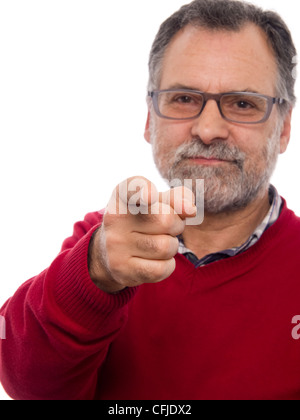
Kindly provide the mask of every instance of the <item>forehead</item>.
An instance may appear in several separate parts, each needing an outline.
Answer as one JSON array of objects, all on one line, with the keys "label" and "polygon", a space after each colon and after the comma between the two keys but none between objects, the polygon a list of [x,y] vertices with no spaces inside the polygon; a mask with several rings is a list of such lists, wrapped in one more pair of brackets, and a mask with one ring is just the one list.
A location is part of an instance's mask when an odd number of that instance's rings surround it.
[{"label": "forehead", "polygon": [[272,48],[268,44],[266,37],[262,30],[253,24],[246,24],[239,32],[219,30],[212,30],[188,26],[176,34],[167,49],[163,60],[160,89],[166,89],[178,86],[182,86],[216,93],[237,90],[250,90],[274,96],[276,92],[276,84],[278,73],[276,61]]}]

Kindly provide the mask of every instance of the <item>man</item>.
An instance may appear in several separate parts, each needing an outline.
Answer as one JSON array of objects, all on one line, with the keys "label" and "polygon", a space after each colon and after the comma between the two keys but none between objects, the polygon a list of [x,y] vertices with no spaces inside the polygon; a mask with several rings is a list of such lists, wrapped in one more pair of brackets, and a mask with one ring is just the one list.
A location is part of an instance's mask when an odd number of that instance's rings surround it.
[{"label": "man", "polygon": [[[173,185],[173,180],[193,180],[194,200],[185,188],[174,188],[160,195],[150,181],[141,178],[127,180],[116,188],[105,212],[88,214],[84,221],[75,225],[73,236],[65,241],[61,252],[49,268],[23,285],[0,311],[6,322],[6,340],[1,340],[1,380],[8,393],[15,399],[277,399],[300,399],[300,349],[292,322],[299,311],[300,284],[299,279],[300,222],[269,182],[279,154],[285,152],[290,136],[292,110],[295,104],[293,71],[296,52],[288,28],[274,12],[266,12],[246,3],[228,0],[195,0],[170,17],[160,28],[150,55],[149,108],[145,137],[152,146],[155,162],[162,176]],[[204,220],[202,224],[187,223],[196,215],[195,201],[199,192],[195,186],[200,179],[204,179]]]}]

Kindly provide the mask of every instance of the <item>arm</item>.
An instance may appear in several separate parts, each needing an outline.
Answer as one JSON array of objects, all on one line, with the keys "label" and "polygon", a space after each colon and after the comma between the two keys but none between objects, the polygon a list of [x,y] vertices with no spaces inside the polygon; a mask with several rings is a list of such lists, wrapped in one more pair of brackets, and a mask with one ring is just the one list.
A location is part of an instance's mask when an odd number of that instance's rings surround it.
[{"label": "arm", "polygon": [[100,290],[91,280],[88,269],[88,255],[90,240],[102,223],[102,216],[95,213],[87,216],[84,221],[75,225],[73,236],[65,241],[61,252],[47,270],[25,283],[5,305],[0,312],[6,321],[6,340],[0,340],[0,376],[2,384],[10,396],[15,399],[93,399],[97,383],[98,371],[105,360],[108,348],[126,321],[127,315],[127,304],[135,293],[135,289],[127,289],[117,295],[110,295]]},{"label": "arm", "polygon": [[[122,183],[115,189],[104,216],[88,215],[84,222],[75,225],[74,235],[65,241],[61,252],[49,268],[38,276],[25,283],[3,307],[0,313],[6,319],[7,339],[0,341],[1,358],[0,373],[3,385],[9,395],[16,399],[93,399],[96,392],[99,370],[105,360],[109,347],[127,320],[128,303],[136,293],[137,287],[145,283],[156,283],[166,280],[175,269],[175,256],[178,250],[178,235],[184,231],[185,219],[196,211],[194,204],[190,203],[191,212],[186,210],[184,189],[174,189],[160,195],[149,181],[141,178],[133,178]],[[127,211],[132,203],[132,183],[139,188],[138,207],[148,211],[137,214]],[[119,205],[119,210],[115,212],[110,210],[118,207],[114,204]]]}]

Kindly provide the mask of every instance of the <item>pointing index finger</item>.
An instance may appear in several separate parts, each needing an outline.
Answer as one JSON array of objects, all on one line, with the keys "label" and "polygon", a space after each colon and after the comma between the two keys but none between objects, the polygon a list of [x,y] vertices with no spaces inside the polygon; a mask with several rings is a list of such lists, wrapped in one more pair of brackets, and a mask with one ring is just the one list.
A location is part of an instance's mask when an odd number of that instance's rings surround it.
[{"label": "pointing index finger", "polygon": [[156,187],[147,179],[143,177],[132,177],[120,183],[115,189],[106,210],[111,214],[125,215],[129,213],[134,215],[139,214],[148,214],[150,206],[158,201],[159,196]]}]

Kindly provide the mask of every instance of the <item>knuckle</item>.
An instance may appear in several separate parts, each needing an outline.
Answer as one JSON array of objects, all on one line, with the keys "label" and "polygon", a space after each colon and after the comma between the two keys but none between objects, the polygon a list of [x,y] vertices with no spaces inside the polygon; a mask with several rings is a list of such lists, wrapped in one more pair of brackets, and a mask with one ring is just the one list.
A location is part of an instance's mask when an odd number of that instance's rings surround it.
[{"label": "knuckle", "polygon": [[164,231],[165,232],[167,233],[173,230],[176,216],[175,216],[172,214],[161,214],[160,217],[160,223]]},{"label": "knuckle", "polygon": [[140,251],[150,253],[155,257],[161,259],[167,259],[174,256],[177,252],[178,248],[178,239],[167,235],[157,235],[152,237],[146,236],[137,240],[137,247]]},{"label": "knuckle", "polygon": [[175,260],[173,257],[172,259],[162,262],[161,263],[160,272],[160,276],[159,276],[157,281],[161,281],[166,279],[172,274],[175,269],[176,265]]},{"label": "knuckle", "polygon": [[162,257],[164,256],[168,256],[170,252],[171,247],[170,238],[166,236],[159,236],[161,237],[157,238],[157,248],[159,252],[159,253]]},{"label": "knuckle", "polygon": [[145,261],[137,268],[136,273],[141,283],[154,283],[159,282],[165,279],[170,276],[170,274],[174,271],[175,265],[175,260],[172,260],[166,261]]},{"label": "knuckle", "polygon": [[134,275],[141,284],[145,283],[149,283],[153,281],[153,267],[150,267],[150,263],[143,260],[144,261],[139,261],[137,265],[135,266],[134,271],[133,270]]},{"label": "knuckle", "polygon": [[170,216],[164,215],[163,218],[162,222],[166,233],[168,233],[173,236],[177,236],[183,232],[185,224],[184,223],[180,218],[178,215],[168,215]]},{"label": "knuckle", "polygon": [[137,240],[136,245],[138,250],[145,252],[150,252],[155,254],[159,252],[158,240],[157,242],[157,240],[146,235],[143,235],[143,237],[138,239]]},{"label": "knuckle", "polygon": [[158,247],[161,258],[168,259],[172,257],[177,253],[178,247],[178,239],[170,236],[165,235],[158,238]]},{"label": "knuckle", "polygon": [[138,277],[140,282],[143,283],[150,283],[155,281],[157,277],[156,271],[152,264],[150,267],[150,264],[144,264],[139,267],[137,274]]},{"label": "knuckle", "polygon": [[162,261],[157,261],[157,262],[155,265],[154,274],[155,272],[155,277],[156,281],[159,281],[164,279],[166,275],[166,266],[167,266],[166,262]]}]

